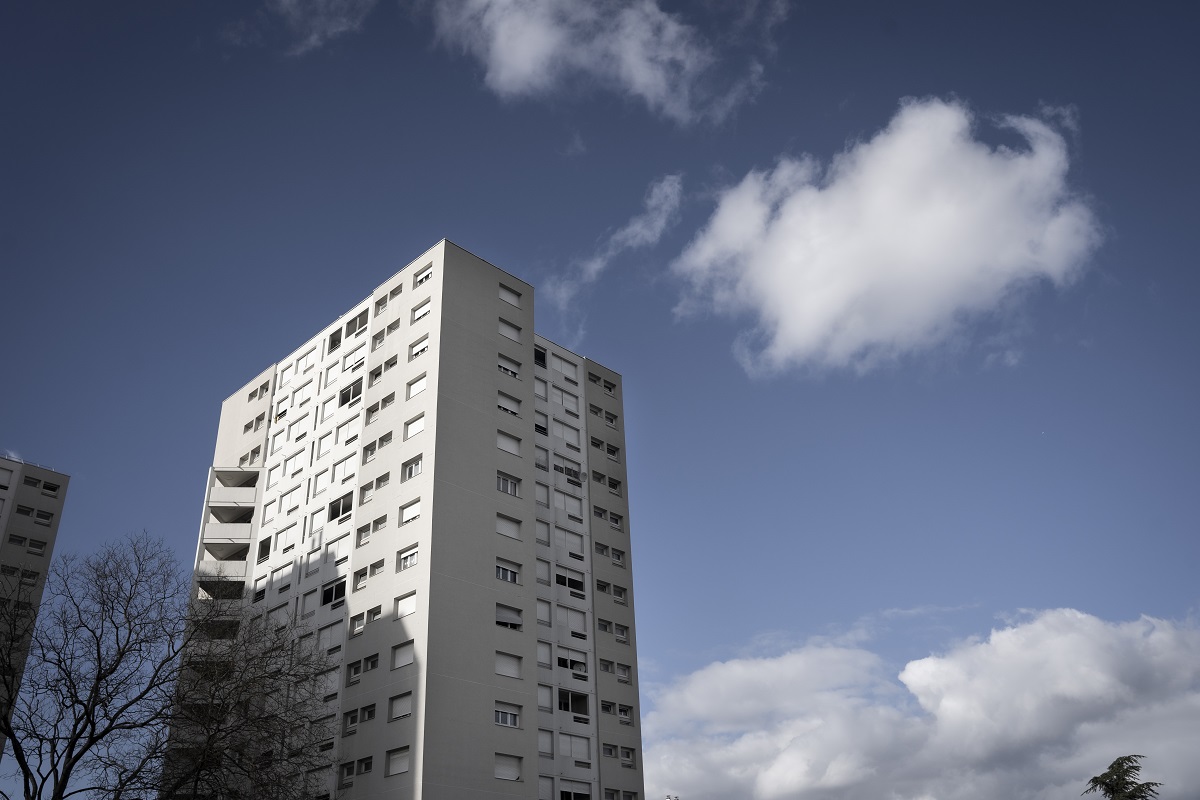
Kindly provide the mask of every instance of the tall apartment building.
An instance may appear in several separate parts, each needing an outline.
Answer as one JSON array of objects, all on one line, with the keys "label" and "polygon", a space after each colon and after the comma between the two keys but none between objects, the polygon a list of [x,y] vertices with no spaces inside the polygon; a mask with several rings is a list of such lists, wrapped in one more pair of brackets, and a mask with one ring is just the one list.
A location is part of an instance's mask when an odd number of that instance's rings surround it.
[{"label": "tall apartment building", "polygon": [[[21,647],[14,653],[10,639],[23,631],[27,612],[31,621],[42,598],[49,564],[63,510],[69,477],[44,467],[7,456],[0,456],[0,601],[6,604],[0,627],[0,647],[16,656],[11,676],[0,677],[0,713],[8,714],[10,710],[10,692],[14,697],[20,684],[24,663]],[[0,737],[0,756],[7,742]]]},{"label": "tall apartment building", "polygon": [[643,797],[632,575],[620,375],[534,334],[534,288],[444,239],[283,359],[256,376],[223,403],[196,562],[198,592],[229,597],[227,580],[246,582],[246,602],[270,619],[300,618],[342,663],[326,705],[338,721],[337,766],[328,790],[346,798],[638,800]]}]

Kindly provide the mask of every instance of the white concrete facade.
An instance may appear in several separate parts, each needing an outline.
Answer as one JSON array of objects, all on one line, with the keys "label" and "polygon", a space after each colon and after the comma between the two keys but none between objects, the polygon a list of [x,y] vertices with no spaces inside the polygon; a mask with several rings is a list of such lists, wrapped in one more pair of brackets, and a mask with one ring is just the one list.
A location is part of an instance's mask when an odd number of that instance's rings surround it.
[{"label": "white concrete facade", "polygon": [[444,239],[274,366],[256,376],[224,402],[197,553],[197,586],[202,596],[230,597],[231,580],[256,612],[309,625],[342,665],[329,684],[328,711],[338,721],[337,766],[327,790],[347,798],[639,800],[644,797],[621,376],[534,334],[534,288]]}]

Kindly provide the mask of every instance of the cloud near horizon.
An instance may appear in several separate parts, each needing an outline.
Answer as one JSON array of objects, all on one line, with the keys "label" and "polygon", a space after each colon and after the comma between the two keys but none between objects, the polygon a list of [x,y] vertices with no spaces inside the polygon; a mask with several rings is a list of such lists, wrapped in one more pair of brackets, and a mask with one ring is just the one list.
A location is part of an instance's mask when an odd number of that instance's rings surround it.
[{"label": "cloud near horizon", "polygon": [[1200,783],[1200,766],[1193,753],[1200,724],[1200,626],[1148,618],[1115,624],[1068,608],[1039,612],[981,638],[960,642],[943,653],[912,661],[894,678],[880,656],[862,647],[815,641],[777,656],[717,662],[663,686],[649,687],[654,709],[643,718],[647,796],[679,795],[687,800],[1001,800],[1053,800],[1077,796],[1090,776],[1100,773],[1116,756],[1147,753],[1146,776],[1165,783],[1164,797],[1183,796]]},{"label": "cloud near horizon", "polygon": [[1023,139],[1024,148],[992,147],[974,136],[980,121],[962,102],[908,99],[886,128],[870,139],[853,143],[824,167],[813,156],[781,157],[770,170],[752,170],[738,183],[719,192],[715,212],[671,266],[686,288],[676,313],[686,315],[706,310],[733,317],[749,315],[756,323],[734,343],[739,360],[751,373],[775,373],[794,368],[866,370],[940,346],[963,332],[968,323],[998,312],[1030,285],[1045,281],[1062,288],[1075,280],[1103,237],[1093,211],[1067,183],[1068,147],[1058,128],[1070,126],[1070,117],[1051,109],[1041,118],[1006,115],[995,127]]},{"label": "cloud near horizon", "polygon": [[[471,54],[483,65],[485,85],[502,98],[547,96],[582,83],[597,85],[641,102],[653,112],[683,125],[704,121],[719,123],[738,106],[753,97],[761,86],[761,66],[752,59],[743,76],[722,83],[719,52],[713,43],[679,14],[665,12],[655,0],[605,0],[601,2],[576,2],[572,0],[441,0],[430,5],[436,30],[442,42]],[[766,29],[784,16],[787,7],[779,3],[750,5],[766,19]]]}]

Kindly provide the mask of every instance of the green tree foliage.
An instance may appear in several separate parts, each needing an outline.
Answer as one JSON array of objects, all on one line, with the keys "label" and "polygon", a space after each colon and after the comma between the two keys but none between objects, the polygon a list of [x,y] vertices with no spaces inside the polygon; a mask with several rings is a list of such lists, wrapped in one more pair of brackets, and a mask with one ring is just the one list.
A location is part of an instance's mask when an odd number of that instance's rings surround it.
[{"label": "green tree foliage", "polygon": [[1098,792],[1107,800],[1149,800],[1158,796],[1157,788],[1163,784],[1156,782],[1138,782],[1141,769],[1140,760],[1146,756],[1135,754],[1121,757],[1112,762],[1106,771],[1100,775],[1091,778],[1083,794]]}]

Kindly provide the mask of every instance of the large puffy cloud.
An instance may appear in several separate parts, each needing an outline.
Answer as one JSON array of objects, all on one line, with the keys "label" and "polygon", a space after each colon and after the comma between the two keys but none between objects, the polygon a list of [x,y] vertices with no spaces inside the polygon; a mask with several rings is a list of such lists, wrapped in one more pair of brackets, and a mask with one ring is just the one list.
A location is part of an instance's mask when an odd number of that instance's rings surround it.
[{"label": "large puffy cloud", "polygon": [[645,717],[647,795],[677,794],[689,800],[807,798],[830,800],[1048,800],[1075,795],[1117,755],[1147,753],[1146,775],[1166,783],[1170,795],[1200,784],[1200,767],[1192,753],[1200,723],[1200,627],[1149,618],[1114,624],[1070,609],[1041,612],[979,640],[961,642],[944,653],[910,662],[894,680],[879,656],[862,647],[814,643],[778,656],[718,662],[653,691],[653,710]]},{"label": "large puffy cloud", "polygon": [[710,308],[721,314],[754,316],[757,325],[740,338],[736,350],[749,370],[768,372],[797,367],[864,369],[941,344],[960,331],[965,322],[997,310],[1019,290],[1041,280],[1063,287],[1074,279],[1102,237],[1089,205],[1068,187],[1068,148],[1054,121],[1070,123],[1062,113],[1047,114],[1047,119],[1008,115],[997,122],[999,128],[1024,140],[1021,149],[988,145],[975,137],[978,121],[962,103],[931,99],[905,101],[889,125],[871,139],[850,145],[825,168],[812,157],[781,158],[772,169],[751,171],[739,183],[720,192],[715,212],[672,265],[687,287],[679,313]]},{"label": "large puffy cloud", "polygon": [[[580,81],[594,82],[644,103],[653,111],[683,124],[704,120],[720,121],[737,105],[757,92],[761,70],[755,62],[741,78],[718,88],[717,50],[694,26],[660,8],[656,0],[602,0],[598,2],[579,2],[575,0],[442,0],[431,5],[439,38],[470,53],[484,65],[486,85],[505,98],[545,95]],[[762,13],[770,22],[782,17],[782,3],[771,3]]]}]

